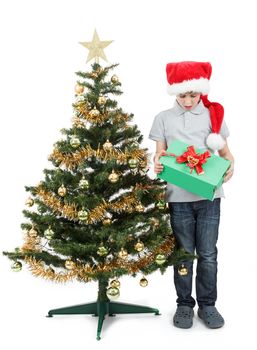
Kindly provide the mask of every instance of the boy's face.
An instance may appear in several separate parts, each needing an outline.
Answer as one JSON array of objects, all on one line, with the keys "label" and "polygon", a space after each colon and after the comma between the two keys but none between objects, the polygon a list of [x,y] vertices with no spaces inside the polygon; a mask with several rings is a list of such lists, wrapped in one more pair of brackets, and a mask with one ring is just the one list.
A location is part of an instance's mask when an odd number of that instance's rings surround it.
[{"label": "boy's face", "polygon": [[192,92],[188,92],[186,93],[177,95],[176,97],[178,102],[183,109],[188,111],[189,110],[193,109],[199,102],[201,94],[202,93]]}]

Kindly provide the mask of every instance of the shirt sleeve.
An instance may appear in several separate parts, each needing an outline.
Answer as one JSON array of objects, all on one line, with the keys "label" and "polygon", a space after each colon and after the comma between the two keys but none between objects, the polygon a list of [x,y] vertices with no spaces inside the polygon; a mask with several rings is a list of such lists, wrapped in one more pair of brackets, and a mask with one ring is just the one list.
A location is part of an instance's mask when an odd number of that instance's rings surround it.
[{"label": "shirt sleeve", "polygon": [[229,130],[226,123],[224,119],[223,120],[220,131],[221,136],[226,139],[230,134]]},{"label": "shirt sleeve", "polygon": [[166,141],[164,131],[164,126],[163,121],[160,114],[159,114],[155,116],[152,126],[150,130],[149,137],[149,139],[151,139],[155,141]]}]

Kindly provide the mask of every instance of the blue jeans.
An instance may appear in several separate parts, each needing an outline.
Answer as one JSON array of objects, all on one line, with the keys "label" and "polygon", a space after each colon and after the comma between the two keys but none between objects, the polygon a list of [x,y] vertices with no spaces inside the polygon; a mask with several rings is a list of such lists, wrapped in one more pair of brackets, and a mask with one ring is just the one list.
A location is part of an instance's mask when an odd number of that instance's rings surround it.
[{"label": "blue jeans", "polygon": [[[183,248],[190,253],[197,253],[198,257],[197,261],[196,278],[196,300],[200,308],[207,305],[215,305],[217,297],[217,249],[216,245],[218,237],[218,233],[220,217],[220,198],[217,198],[212,201],[207,200],[203,200],[192,202],[169,202],[172,229],[177,241],[178,246]],[[192,295],[193,262],[185,262],[184,265],[188,268],[188,273],[185,277],[178,274],[178,266],[174,266],[174,281],[177,294],[177,304],[194,307],[196,302]]]}]

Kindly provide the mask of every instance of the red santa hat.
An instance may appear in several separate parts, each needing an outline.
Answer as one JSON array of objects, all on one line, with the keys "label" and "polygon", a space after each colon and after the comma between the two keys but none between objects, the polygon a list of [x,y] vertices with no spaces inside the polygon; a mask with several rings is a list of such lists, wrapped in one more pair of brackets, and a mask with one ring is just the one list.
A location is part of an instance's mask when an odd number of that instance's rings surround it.
[{"label": "red santa hat", "polygon": [[222,105],[218,103],[208,101],[208,95],[210,88],[209,81],[212,71],[212,65],[208,62],[181,61],[183,62],[169,63],[167,64],[166,69],[168,84],[168,93],[171,95],[176,95],[189,92],[197,92],[202,94],[201,98],[205,106],[209,109],[212,128],[212,133],[209,134],[206,141],[208,147],[214,150],[218,150],[223,148],[225,144],[225,141],[220,134],[220,131],[224,115],[224,109]]}]

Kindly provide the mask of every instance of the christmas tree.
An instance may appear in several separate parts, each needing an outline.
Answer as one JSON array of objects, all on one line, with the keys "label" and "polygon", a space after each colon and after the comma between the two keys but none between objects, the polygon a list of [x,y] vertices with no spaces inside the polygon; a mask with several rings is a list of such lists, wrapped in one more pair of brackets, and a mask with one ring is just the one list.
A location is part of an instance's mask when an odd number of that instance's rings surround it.
[{"label": "christmas tree", "polygon": [[146,286],[148,282],[145,276],[159,269],[163,273],[169,265],[176,264],[188,255],[176,248],[172,232],[167,204],[164,200],[165,183],[159,179],[151,179],[148,174],[150,160],[146,148],[140,148],[143,137],[136,125],[131,124],[134,115],[124,112],[112,97],[122,94],[120,88],[121,84],[117,76],[110,74],[117,64],[102,67],[99,63],[99,57],[105,59],[103,48],[111,42],[101,42],[95,32],[92,43],[81,43],[90,49],[88,59],[96,58],[88,72],[77,72],[78,80],[75,86],[74,114],[71,129],[62,129],[63,138],[56,142],[49,158],[52,164],[52,169],[44,169],[44,179],[36,186],[26,186],[26,191],[31,193],[25,204],[30,208],[23,211],[27,221],[21,224],[24,234],[24,244],[13,252],[3,252],[13,261],[12,270],[17,271],[22,270],[22,262],[27,264],[33,275],[59,282],[65,282],[75,279],[82,282],[98,281],[99,288],[97,302],[49,311],[49,316],[56,314],[96,314],[99,318],[97,339],[99,339],[105,314],[149,312],[158,314],[158,310],[149,307],[113,302],[119,295],[119,276],[141,274],[140,286]]}]

